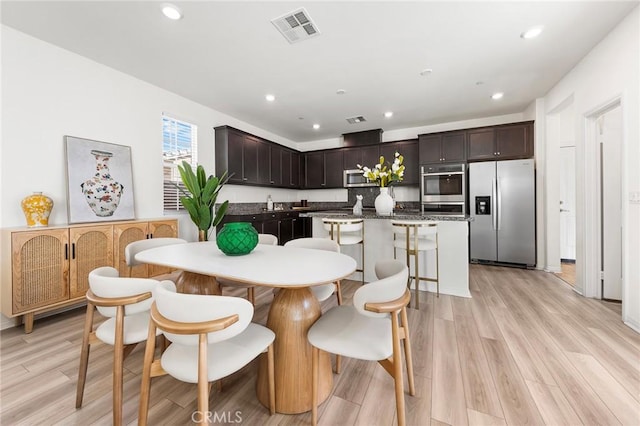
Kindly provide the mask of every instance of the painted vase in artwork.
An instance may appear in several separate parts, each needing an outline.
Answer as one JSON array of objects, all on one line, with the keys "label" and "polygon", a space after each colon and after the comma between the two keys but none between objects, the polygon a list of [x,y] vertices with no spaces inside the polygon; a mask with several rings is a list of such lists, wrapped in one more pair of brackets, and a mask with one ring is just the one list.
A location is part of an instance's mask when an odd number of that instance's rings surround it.
[{"label": "painted vase in artwork", "polygon": [[113,179],[109,169],[109,162],[113,155],[111,152],[92,150],[91,153],[95,157],[96,163],[96,172],[94,176],[81,184],[82,191],[89,206],[98,217],[107,217],[112,216],[117,209],[124,189],[123,185]]},{"label": "painted vase in artwork", "polygon": [[48,219],[53,207],[53,200],[41,192],[34,192],[33,194],[26,197],[22,200],[21,205],[23,211],[28,225],[30,227],[41,227],[48,226]]}]

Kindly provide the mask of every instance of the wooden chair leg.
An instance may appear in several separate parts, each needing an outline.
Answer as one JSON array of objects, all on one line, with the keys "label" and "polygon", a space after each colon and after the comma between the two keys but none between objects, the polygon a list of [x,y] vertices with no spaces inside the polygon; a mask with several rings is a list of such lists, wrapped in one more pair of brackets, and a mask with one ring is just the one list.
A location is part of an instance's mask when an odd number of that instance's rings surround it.
[{"label": "wooden chair leg", "polygon": [[254,287],[248,287],[247,290],[247,299],[251,302],[254,307],[255,305],[255,291]]},{"label": "wooden chair leg", "polygon": [[87,307],[87,311],[85,319],[85,324],[83,334],[83,338],[81,350],[79,371],[77,385],[76,404],[76,408],[80,408],[82,406],[84,387],[85,387],[90,347],[90,336],[93,329],[93,321],[94,305],[88,302]]},{"label": "wooden chair leg", "polygon": [[335,370],[336,374],[340,374],[341,372],[341,355],[336,355],[336,368]]},{"label": "wooden chair leg", "polygon": [[338,305],[342,305],[342,298],[341,285],[341,281],[337,281],[335,282],[336,288],[337,301]]},{"label": "wooden chair leg", "polygon": [[409,392],[411,396],[415,396],[415,389],[413,368],[412,359],[412,352],[410,340],[409,330],[406,307],[403,307],[401,311],[401,318],[402,326],[404,330],[404,348],[407,373],[409,388]]},{"label": "wooden chair leg", "polygon": [[118,306],[116,316],[115,338],[113,370],[113,424],[116,426],[120,426],[122,423],[122,410],[123,388],[123,371],[124,349],[123,341],[124,333],[124,306]]},{"label": "wooden chair leg", "polygon": [[406,423],[403,384],[401,351],[400,346],[399,327],[398,323],[397,312],[391,313],[392,325],[393,353],[393,372],[395,387],[395,392],[397,412],[398,426],[405,426]]},{"label": "wooden chair leg", "polygon": [[156,327],[152,320],[149,326],[149,330],[145,350],[142,374],[141,383],[141,387],[139,404],[138,423],[139,426],[146,426],[148,419],[148,412],[150,395],[151,377],[151,370],[154,359],[156,336]]},{"label": "wooden chair leg", "polygon": [[317,405],[318,401],[318,378],[319,356],[319,348],[312,347],[312,425],[315,426],[317,425],[318,409]]},{"label": "wooden chair leg", "polygon": [[274,360],[274,356],[273,343],[269,345],[267,353],[268,363],[268,371],[269,393],[269,404],[270,414],[274,416],[276,407],[275,398],[275,377]]},{"label": "wooden chair leg", "polygon": [[207,334],[202,332],[199,336],[198,370],[198,400],[197,405],[200,416],[199,417],[199,423],[203,423],[206,422],[208,410],[209,395],[208,388],[207,355]]}]

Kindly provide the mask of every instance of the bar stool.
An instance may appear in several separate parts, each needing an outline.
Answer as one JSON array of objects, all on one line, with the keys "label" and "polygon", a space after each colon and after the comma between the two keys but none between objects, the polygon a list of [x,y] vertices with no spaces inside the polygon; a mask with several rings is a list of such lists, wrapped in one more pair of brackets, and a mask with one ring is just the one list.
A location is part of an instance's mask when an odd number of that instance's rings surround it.
[{"label": "bar stool", "polygon": [[[413,278],[415,282],[415,307],[419,310],[419,281],[436,282],[437,296],[439,298],[438,241],[437,222],[431,221],[397,220],[390,220],[394,234],[394,260],[396,257],[396,252],[398,248],[406,251],[406,262],[409,269],[408,285],[411,289],[411,279]],[[420,277],[419,266],[419,253],[434,250],[435,250],[436,258],[436,271],[435,278],[425,277]],[[411,276],[410,256],[414,255],[414,274]]]},{"label": "bar stool", "polygon": [[337,242],[341,246],[354,245],[361,244],[361,256],[362,262],[361,269],[356,269],[356,272],[362,272],[362,284],[364,284],[365,256],[364,255],[364,219],[359,219],[337,218],[331,217],[322,218],[322,220],[324,227],[329,233],[329,238]]}]

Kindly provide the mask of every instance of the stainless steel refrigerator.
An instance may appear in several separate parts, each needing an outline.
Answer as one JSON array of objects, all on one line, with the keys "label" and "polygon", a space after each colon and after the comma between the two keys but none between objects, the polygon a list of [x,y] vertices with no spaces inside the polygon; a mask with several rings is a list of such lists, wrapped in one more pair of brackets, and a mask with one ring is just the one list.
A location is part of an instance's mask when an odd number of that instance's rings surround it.
[{"label": "stainless steel refrigerator", "polygon": [[535,188],[534,159],[469,163],[469,190],[470,214],[472,218],[470,225],[470,261],[483,261],[534,266],[536,262],[535,217]]}]

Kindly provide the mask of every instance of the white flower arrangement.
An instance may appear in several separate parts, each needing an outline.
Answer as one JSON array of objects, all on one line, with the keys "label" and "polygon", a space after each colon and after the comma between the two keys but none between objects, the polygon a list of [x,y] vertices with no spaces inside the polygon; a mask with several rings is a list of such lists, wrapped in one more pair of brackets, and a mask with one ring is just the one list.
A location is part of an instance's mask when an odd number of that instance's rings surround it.
[{"label": "white flower arrangement", "polygon": [[386,162],[384,156],[380,156],[380,161],[372,168],[358,164],[357,167],[362,171],[363,175],[371,181],[376,182],[381,187],[385,187],[394,182],[401,182],[403,179],[405,167],[403,164],[403,156],[396,152],[395,153],[393,163]]}]

